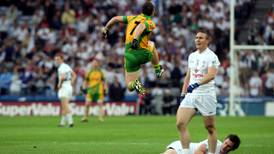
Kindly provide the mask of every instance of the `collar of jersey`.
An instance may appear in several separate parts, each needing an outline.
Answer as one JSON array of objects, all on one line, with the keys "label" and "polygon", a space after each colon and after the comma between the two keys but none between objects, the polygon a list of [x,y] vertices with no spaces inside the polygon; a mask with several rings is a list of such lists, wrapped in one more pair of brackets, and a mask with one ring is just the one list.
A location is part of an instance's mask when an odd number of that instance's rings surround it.
[{"label": "collar of jersey", "polygon": [[151,16],[146,15],[142,13],[141,12],[141,16],[147,17],[145,18],[147,19],[151,19]]},{"label": "collar of jersey", "polygon": [[201,53],[197,50],[198,54],[201,54],[206,53],[207,52],[209,48],[207,47],[206,49],[201,52]]}]

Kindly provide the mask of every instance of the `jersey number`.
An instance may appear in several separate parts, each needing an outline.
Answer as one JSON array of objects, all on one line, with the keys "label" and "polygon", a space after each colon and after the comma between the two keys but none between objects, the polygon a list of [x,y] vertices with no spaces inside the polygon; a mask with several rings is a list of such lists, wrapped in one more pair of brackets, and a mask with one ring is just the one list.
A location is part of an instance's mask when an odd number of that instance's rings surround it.
[{"label": "jersey number", "polygon": [[131,36],[136,28],[140,23],[139,21],[136,21],[134,22],[135,26],[130,33]]}]

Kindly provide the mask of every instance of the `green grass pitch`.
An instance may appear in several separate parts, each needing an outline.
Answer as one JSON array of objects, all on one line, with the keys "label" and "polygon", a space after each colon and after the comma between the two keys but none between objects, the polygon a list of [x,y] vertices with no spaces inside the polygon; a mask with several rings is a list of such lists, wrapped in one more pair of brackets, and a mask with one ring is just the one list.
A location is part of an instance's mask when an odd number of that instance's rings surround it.
[{"label": "green grass pitch", "polygon": [[[75,128],[62,128],[56,127],[59,121],[59,117],[0,117],[0,154],[31,154],[33,153],[42,154],[46,153],[53,154],[79,154],[83,153],[96,154],[158,154],[164,151],[167,144],[174,140],[178,139],[178,134],[175,125],[175,116],[128,116],[124,117],[109,117],[103,122],[99,122],[96,117],[91,117],[89,123],[80,123],[80,117],[75,117]],[[217,117],[218,138],[222,140],[228,133],[237,133],[241,138],[242,143],[238,150],[233,153],[238,154],[269,154],[274,153],[274,118],[260,117]],[[200,116],[196,116],[192,121],[189,127],[190,132],[192,137],[192,141],[199,141],[205,139],[207,136]]]}]

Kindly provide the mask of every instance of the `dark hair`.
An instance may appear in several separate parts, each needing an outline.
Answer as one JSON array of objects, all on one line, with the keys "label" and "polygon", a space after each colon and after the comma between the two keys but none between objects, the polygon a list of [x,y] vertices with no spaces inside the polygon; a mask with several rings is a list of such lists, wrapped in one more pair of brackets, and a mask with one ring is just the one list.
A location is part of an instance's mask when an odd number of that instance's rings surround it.
[{"label": "dark hair", "polygon": [[153,14],[154,10],[154,5],[149,1],[148,1],[144,3],[142,7],[142,13],[148,16],[151,16]]},{"label": "dark hair", "polygon": [[59,57],[63,60],[64,60],[64,56],[63,53],[59,52],[55,54],[55,57]]},{"label": "dark hair", "polygon": [[196,34],[200,32],[201,33],[202,33],[206,34],[208,38],[211,38],[211,36],[210,32],[206,29],[201,28],[197,30],[196,33]]},{"label": "dark hair", "polygon": [[206,34],[208,41],[209,39],[209,45],[211,43],[213,39],[211,33],[206,29],[201,28],[197,30],[196,33],[196,34],[200,32],[201,33],[202,33]]},{"label": "dark hair", "polygon": [[231,134],[226,137],[226,138],[230,140],[232,143],[233,141],[233,145],[232,150],[236,150],[239,146],[241,141],[240,140],[240,139],[237,135],[233,134]]}]

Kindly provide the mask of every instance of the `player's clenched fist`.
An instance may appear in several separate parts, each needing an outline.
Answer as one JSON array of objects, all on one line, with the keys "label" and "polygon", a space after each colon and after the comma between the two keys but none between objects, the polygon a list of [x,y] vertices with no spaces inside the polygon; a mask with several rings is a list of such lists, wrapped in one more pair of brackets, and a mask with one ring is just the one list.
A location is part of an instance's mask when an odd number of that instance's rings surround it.
[{"label": "player's clenched fist", "polygon": [[132,43],[131,48],[136,50],[137,49],[139,48],[139,41],[137,39],[133,39]]}]

